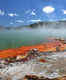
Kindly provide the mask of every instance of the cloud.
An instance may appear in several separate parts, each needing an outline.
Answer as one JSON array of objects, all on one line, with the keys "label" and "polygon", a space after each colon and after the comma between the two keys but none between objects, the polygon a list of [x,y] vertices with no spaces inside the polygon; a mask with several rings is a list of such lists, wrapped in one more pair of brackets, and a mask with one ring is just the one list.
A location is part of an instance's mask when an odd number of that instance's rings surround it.
[{"label": "cloud", "polygon": [[5,12],[0,9],[0,15],[3,16],[5,15]]},{"label": "cloud", "polygon": [[16,20],[16,23],[23,23],[25,21],[21,20]]},{"label": "cloud", "polygon": [[51,6],[47,6],[43,8],[43,12],[47,13],[48,14],[54,12],[55,8],[54,8]]},{"label": "cloud", "polygon": [[34,19],[36,20],[31,20],[28,22],[40,22],[42,20],[38,19]]},{"label": "cloud", "polygon": [[30,13],[31,10],[27,10],[25,13],[27,14]]},{"label": "cloud", "polygon": [[31,10],[28,10],[24,13],[29,14],[35,16],[36,15],[35,10],[35,9]]},{"label": "cloud", "polygon": [[15,24],[12,22],[10,22],[10,24]]},{"label": "cloud", "polygon": [[66,14],[66,10],[63,10],[63,14]]},{"label": "cloud", "polygon": [[32,10],[31,15],[35,16],[37,14],[33,11]]},{"label": "cloud", "polygon": [[12,17],[17,16],[19,15],[15,13],[9,13],[8,16]]}]

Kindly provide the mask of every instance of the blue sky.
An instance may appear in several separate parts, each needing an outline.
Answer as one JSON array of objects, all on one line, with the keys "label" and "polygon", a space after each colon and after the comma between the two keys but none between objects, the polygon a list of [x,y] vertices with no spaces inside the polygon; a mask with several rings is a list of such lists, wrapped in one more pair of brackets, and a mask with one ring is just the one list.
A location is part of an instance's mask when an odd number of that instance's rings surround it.
[{"label": "blue sky", "polygon": [[41,21],[51,21],[62,20],[66,20],[66,0],[0,0],[0,25],[7,26],[14,26],[25,25]]}]

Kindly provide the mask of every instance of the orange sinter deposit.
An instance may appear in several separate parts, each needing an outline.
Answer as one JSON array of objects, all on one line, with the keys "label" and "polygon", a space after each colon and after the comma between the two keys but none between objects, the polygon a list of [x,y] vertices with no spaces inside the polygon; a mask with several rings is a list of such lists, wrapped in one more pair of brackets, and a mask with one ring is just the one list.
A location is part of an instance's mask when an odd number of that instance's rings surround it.
[{"label": "orange sinter deposit", "polygon": [[30,46],[23,46],[19,48],[11,49],[4,50],[0,50],[0,58],[14,57],[20,55],[26,56],[24,55],[28,54],[28,52],[32,49],[36,48],[40,51],[38,52],[49,52],[62,51],[66,49],[66,43],[65,45],[64,41],[60,40],[56,40],[54,41],[42,44]]}]

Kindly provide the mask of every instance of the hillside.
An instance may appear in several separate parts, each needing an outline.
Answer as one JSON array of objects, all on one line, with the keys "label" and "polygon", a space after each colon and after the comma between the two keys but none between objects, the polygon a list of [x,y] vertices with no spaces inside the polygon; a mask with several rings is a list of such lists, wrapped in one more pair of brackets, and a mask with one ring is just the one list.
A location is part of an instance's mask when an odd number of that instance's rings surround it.
[{"label": "hillside", "polygon": [[54,21],[56,22],[38,22],[33,24],[27,25],[15,26],[17,27],[11,26],[7,27],[3,26],[0,26],[0,30],[4,30],[4,29],[8,30],[12,30],[12,29],[16,30],[20,30],[24,28],[33,28],[31,29],[36,28],[49,28],[53,29],[51,28],[57,29],[62,28],[66,28],[66,21],[56,21],[58,22]]}]

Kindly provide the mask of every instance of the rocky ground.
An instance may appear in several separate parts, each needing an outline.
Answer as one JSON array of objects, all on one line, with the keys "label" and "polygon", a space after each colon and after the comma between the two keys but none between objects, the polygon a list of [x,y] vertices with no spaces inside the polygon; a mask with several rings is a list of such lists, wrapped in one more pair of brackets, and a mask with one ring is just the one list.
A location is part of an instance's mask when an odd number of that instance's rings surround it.
[{"label": "rocky ground", "polygon": [[[61,79],[60,77],[66,76],[66,52],[56,52],[58,53],[55,52],[53,53],[47,53],[43,55],[43,52],[42,55],[39,57],[37,57],[28,61],[29,62],[22,63],[24,62],[18,62],[7,64],[9,65],[0,64],[1,68],[0,69],[0,80],[66,80],[66,79]],[[28,79],[24,78],[25,76],[26,75],[35,75],[39,77],[41,77],[42,75],[43,79]]]}]

